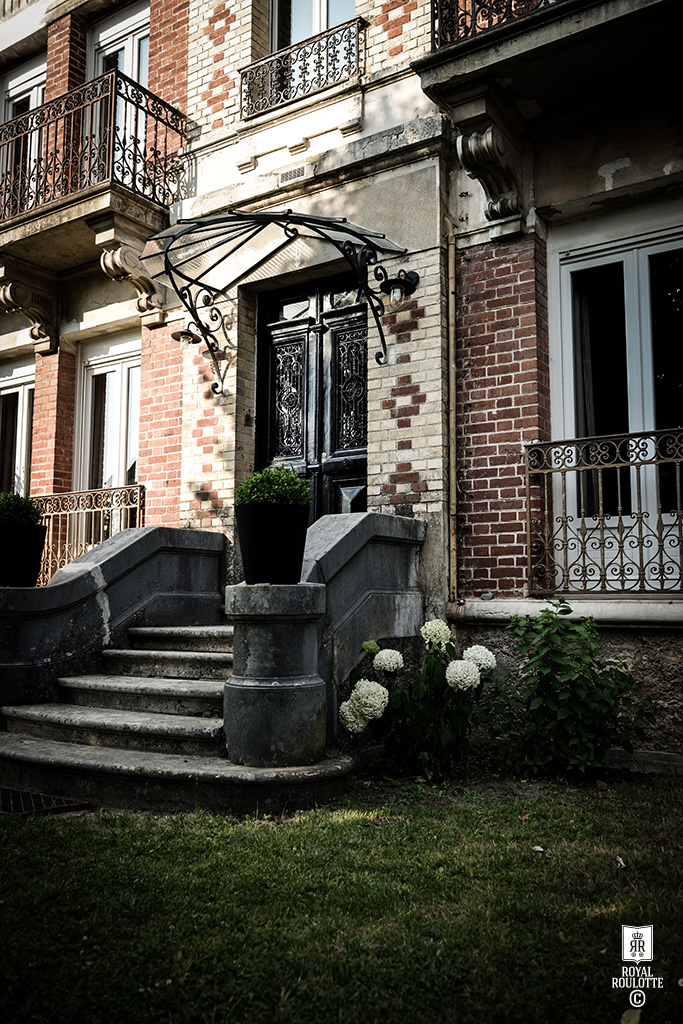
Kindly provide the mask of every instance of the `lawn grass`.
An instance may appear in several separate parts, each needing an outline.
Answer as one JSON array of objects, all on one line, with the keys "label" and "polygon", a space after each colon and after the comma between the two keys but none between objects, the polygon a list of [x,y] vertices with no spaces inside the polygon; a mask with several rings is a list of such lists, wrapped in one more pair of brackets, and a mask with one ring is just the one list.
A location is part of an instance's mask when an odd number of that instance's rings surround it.
[{"label": "lawn grass", "polygon": [[393,783],[377,775],[359,779],[348,796],[316,811],[242,820],[199,813],[173,816],[114,814],[0,819],[2,865],[0,1019],[6,1024],[148,1024],[276,1024],[432,1022],[443,1024],[618,1024],[629,1005],[626,991],[612,989],[612,978],[621,975],[621,925],[654,925],[654,975],[664,977],[664,989],[648,993],[641,1024],[680,1024],[683,1019],[683,788],[679,779],[615,783],[607,789],[533,782],[432,786],[411,782]]}]

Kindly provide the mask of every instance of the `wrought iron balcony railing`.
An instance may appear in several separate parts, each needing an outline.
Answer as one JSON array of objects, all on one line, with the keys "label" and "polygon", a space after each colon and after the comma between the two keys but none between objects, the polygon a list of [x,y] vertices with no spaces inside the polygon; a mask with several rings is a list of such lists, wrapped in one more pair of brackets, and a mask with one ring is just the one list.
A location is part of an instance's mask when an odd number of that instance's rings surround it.
[{"label": "wrought iron balcony railing", "polygon": [[95,186],[116,184],[161,206],[168,206],[182,195],[182,165],[177,153],[186,135],[186,119],[184,115],[116,70],[89,82],[80,88],[0,125],[0,221],[4,221]]},{"label": "wrought iron balcony railing", "polygon": [[358,18],[327,30],[317,36],[271,54],[241,70],[241,113],[244,118],[252,117],[342,82],[361,73],[365,20]]},{"label": "wrought iron balcony railing", "polygon": [[434,50],[458,43],[495,28],[514,23],[526,16],[568,1],[566,0],[432,0],[432,46]]},{"label": "wrought iron balcony railing", "polygon": [[32,497],[43,513],[43,521],[47,526],[47,534],[38,585],[45,585],[57,570],[70,563],[109,537],[126,529],[143,525],[144,505],[144,488],[141,484],[122,487],[64,493]]},{"label": "wrought iron balcony railing", "polygon": [[530,591],[534,594],[567,593],[644,593],[680,592],[683,581],[683,512],[682,495],[683,427],[677,429],[531,444],[526,450],[527,520]]}]

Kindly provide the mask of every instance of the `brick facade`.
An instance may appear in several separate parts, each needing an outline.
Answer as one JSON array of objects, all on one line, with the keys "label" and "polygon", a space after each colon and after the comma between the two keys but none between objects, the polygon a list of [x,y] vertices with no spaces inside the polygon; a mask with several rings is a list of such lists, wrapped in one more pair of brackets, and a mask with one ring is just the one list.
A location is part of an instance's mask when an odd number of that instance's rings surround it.
[{"label": "brick facade", "polygon": [[521,596],[525,593],[527,561],[525,520],[526,496],[522,446],[532,440],[550,438],[549,371],[547,331],[547,290],[544,243],[531,235],[514,242],[478,246],[459,252],[457,287],[457,450],[456,455],[458,491],[457,535],[460,597],[477,596],[490,590],[497,597]]},{"label": "brick facade", "polygon": [[179,526],[182,452],[182,416],[183,366],[180,344],[170,336],[182,326],[177,321],[153,330],[143,329],[141,368],[141,406],[139,444],[139,480],[145,487],[145,526],[161,525]]},{"label": "brick facade", "polygon": [[72,489],[76,363],[76,354],[63,348],[56,353],[36,356],[36,367],[30,492],[35,495],[64,492]]},{"label": "brick facade", "polygon": [[87,67],[87,25],[77,12],[73,12],[48,25],[47,53],[46,101],[52,100],[80,86],[86,81]]}]

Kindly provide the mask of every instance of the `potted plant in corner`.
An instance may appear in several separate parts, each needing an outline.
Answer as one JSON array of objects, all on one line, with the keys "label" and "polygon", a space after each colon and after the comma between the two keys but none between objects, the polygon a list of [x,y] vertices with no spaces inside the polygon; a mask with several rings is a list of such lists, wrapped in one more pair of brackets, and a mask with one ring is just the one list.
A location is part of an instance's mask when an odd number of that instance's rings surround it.
[{"label": "potted plant in corner", "polygon": [[40,508],[31,498],[22,496],[13,492],[1,492],[0,497],[0,586],[9,587],[34,587],[38,581],[47,527],[41,524],[42,512]]},{"label": "potted plant in corner", "polygon": [[256,472],[238,488],[235,501],[237,527],[246,583],[296,584],[300,579],[309,516],[310,496],[309,484],[292,469],[284,466],[276,468],[266,468]]}]

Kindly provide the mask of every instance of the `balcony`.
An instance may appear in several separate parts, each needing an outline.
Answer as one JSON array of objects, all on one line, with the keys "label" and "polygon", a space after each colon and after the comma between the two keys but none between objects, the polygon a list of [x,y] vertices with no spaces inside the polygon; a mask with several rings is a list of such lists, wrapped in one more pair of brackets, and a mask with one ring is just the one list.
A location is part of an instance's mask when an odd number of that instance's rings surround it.
[{"label": "balcony", "polygon": [[271,54],[241,70],[241,112],[243,118],[250,118],[339,84],[361,74],[362,66],[365,20],[358,18],[328,30],[317,36]]},{"label": "balcony", "polygon": [[40,507],[47,530],[46,539],[38,585],[45,586],[56,571],[73,561],[110,537],[126,529],[142,526],[144,513],[144,486],[137,485],[37,496],[33,496],[33,501]]},{"label": "balcony", "polygon": [[[0,248],[55,272],[78,264],[93,256],[92,232],[87,229],[85,218],[111,211],[122,212],[140,223],[149,232],[158,231],[167,224],[166,209],[183,194],[183,170],[178,153],[187,133],[185,116],[116,70],[0,126]],[[44,244],[37,248],[34,236],[40,230]]]},{"label": "balcony", "polygon": [[434,50],[457,44],[486,32],[507,26],[511,27],[521,19],[554,8],[557,4],[570,2],[570,0],[433,0],[432,13],[432,46]]},{"label": "balcony", "polygon": [[680,594],[683,581],[683,508],[682,499],[683,429],[677,429],[531,444],[526,450],[528,565],[530,591],[533,595],[566,594]]}]

